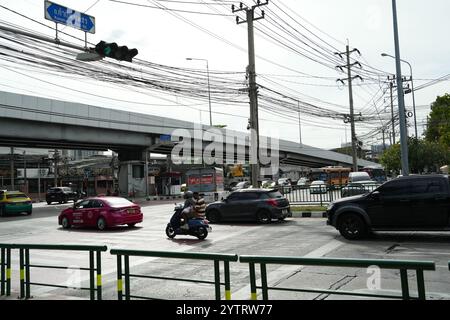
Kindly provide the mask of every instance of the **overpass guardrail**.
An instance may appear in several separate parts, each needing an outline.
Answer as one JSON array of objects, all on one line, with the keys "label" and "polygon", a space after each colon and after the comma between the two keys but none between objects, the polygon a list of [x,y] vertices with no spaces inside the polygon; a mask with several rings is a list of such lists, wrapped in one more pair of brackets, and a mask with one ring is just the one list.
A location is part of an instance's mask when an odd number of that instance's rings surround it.
[{"label": "overpass guardrail", "polygon": [[[251,295],[251,300],[257,300],[257,288],[262,290],[263,301],[269,299],[269,290],[297,292],[316,293],[334,295],[341,295],[379,298],[402,299],[407,300],[412,299],[425,300],[426,296],[424,276],[424,271],[435,270],[435,263],[430,261],[419,261],[385,260],[351,259],[326,258],[283,257],[242,255],[239,262],[249,264]],[[352,292],[340,290],[324,290],[309,288],[303,288],[299,289],[280,287],[269,287],[267,279],[267,264],[286,265],[337,267],[367,268],[372,266],[376,266],[382,269],[396,269],[400,271],[401,289],[401,296],[381,294],[374,294],[359,292]],[[411,297],[409,289],[408,278],[408,270],[415,270],[417,279],[418,297]],[[256,264],[260,264],[261,276],[261,286],[257,286],[256,279]]]}]

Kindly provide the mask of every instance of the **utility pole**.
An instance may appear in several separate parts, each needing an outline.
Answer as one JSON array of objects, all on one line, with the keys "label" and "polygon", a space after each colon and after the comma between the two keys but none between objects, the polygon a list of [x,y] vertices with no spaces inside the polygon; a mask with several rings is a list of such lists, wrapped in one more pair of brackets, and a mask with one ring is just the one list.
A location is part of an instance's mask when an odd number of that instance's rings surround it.
[{"label": "utility pole", "polygon": [[235,13],[242,11],[246,11],[246,20],[242,20],[238,15],[236,19],[237,24],[247,23],[248,27],[248,45],[249,63],[248,67],[249,87],[250,109],[250,117],[251,143],[252,147],[250,153],[256,153],[256,163],[250,163],[251,173],[251,182],[254,188],[259,186],[260,167],[259,164],[259,130],[258,107],[258,90],[256,82],[255,52],[254,39],[254,33],[253,22],[264,18],[265,16],[263,9],[261,12],[263,14],[259,17],[255,17],[255,9],[265,5],[268,5],[269,1],[262,3],[258,0],[256,5],[249,8],[241,2],[238,9],[232,4],[232,12]]},{"label": "utility pole", "polygon": [[11,157],[10,161],[11,185],[11,190],[12,192],[15,188],[14,183],[14,147],[11,147]]},{"label": "utility pole", "polygon": [[54,181],[55,187],[58,187],[58,166],[59,156],[58,151],[59,150],[55,149],[54,156]]},{"label": "utility pole", "polygon": [[27,175],[26,158],[26,152],[24,149],[23,153],[24,161],[24,180],[25,188],[25,192],[28,193],[28,188]]},{"label": "utility pole", "polygon": [[397,80],[397,88],[399,107],[400,132],[401,146],[401,152],[402,174],[404,176],[409,176],[408,143],[406,127],[405,102],[404,101],[403,82],[401,68],[401,64],[399,39],[398,26],[397,15],[396,0],[392,0],[393,18],[394,39],[395,47],[396,66]]},{"label": "utility pole", "polygon": [[357,140],[355,127],[354,108],[353,96],[352,85],[352,80],[358,78],[362,81],[364,80],[359,75],[352,77],[351,72],[351,68],[356,65],[359,65],[360,68],[363,68],[359,62],[350,63],[350,55],[354,52],[358,52],[359,56],[360,54],[359,49],[354,49],[350,51],[349,45],[346,46],[346,52],[334,53],[338,55],[342,58],[343,54],[347,56],[347,66],[336,66],[343,72],[345,67],[347,70],[348,78],[344,80],[339,78],[337,81],[343,83],[345,86],[345,80],[348,81],[349,93],[349,98],[350,110],[349,121],[351,125],[351,131],[352,153],[353,171],[356,172],[358,171],[357,156]]},{"label": "utility pole", "polygon": [[383,146],[383,151],[387,150],[386,149],[386,145],[385,134],[385,129],[383,126],[382,130]]},{"label": "utility pole", "polygon": [[393,142],[391,143],[395,144],[395,124],[394,111],[393,94],[393,90],[394,86],[393,81],[395,81],[395,75],[393,75],[392,78],[388,76],[388,78],[390,89],[391,108],[391,112],[392,130],[392,138]]},{"label": "utility pole", "polygon": [[301,122],[301,116],[300,103],[298,100],[298,112],[299,128],[299,139],[300,147],[303,147],[302,143],[302,139]]}]

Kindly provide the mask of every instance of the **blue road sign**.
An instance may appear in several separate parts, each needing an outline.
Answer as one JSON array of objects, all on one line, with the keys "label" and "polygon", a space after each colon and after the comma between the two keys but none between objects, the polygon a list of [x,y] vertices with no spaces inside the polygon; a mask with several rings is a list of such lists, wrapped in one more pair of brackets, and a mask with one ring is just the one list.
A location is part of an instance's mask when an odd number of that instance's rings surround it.
[{"label": "blue road sign", "polygon": [[58,23],[62,24],[90,33],[95,34],[95,18],[93,17],[66,7],[56,4],[46,0],[45,3],[45,19]]}]

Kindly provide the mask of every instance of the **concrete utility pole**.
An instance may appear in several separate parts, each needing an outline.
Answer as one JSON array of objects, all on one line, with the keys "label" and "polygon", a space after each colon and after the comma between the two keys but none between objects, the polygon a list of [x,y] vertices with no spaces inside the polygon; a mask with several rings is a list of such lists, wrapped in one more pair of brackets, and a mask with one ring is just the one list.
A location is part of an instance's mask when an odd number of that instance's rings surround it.
[{"label": "concrete utility pole", "polygon": [[298,100],[298,112],[299,128],[299,139],[300,147],[303,147],[302,143],[302,139],[301,122],[301,116],[300,103]]},{"label": "concrete utility pole", "polygon": [[409,176],[408,145],[408,140],[407,136],[405,108],[404,98],[403,85],[403,81],[401,69],[401,65],[400,50],[398,28],[397,15],[396,0],[392,0],[393,16],[394,37],[395,49],[396,64],[397,82],[397,88],[399,107],[400,133],[402,173],[403,176]]},{"label": "concrete utility pole", "polygon": [[250,163],[251,173],[251,182],[254,188],[259,186],[260,167],[259,146],[259,129],[258,106],[258,90],[256,82],[255,54],[253,22],[264,18],[264,11],[262,10],[262,15],[259,17],[255,17],[255,9],[265,5],[268,5],[269,1],[262,3],[258,0],[257,4],[249,8],[241,2],[238,9],[232,4],[232,12],[235,13],[242,11],[246,11],[246,20],[236,17],[237,24],[247,23],[248,27],[248,43],[249,65],[247,70],[249,79],[250,116],[251,142],[252,147],[250,153],[256,152],[256,163]]},{"label": "concrete utility pole", "polygon": [[393,142],[391,143],[395,144],[395,124],[394,109],[393,94],[393,90],[394,86],[393,81],[395,81],[395,76],[394,74],[392,78],[391,79],[388,75],[388,80],[390,84],[389,83],[390,89],[391,108],[391,112],[392,130],[392,136]]},{"label": "concrete utility pole", "polygon": [[11,157],[10,161],[11,184],[11,190],[13,190],[15,189],[14,182],[14,147],[11,147]]},{"label": "concrete utility pole", "polygon": [[[347,77],[346,81],[348,81],[349,93],[349,98],[350,110],[349,121],[351,125],[351,131],[352,153],[353,171],[356,172],[358,171],[357,156],[357,140],[355,126],[354,110],[354,106],[352,86],[352,80],[359,78],[363,80],[359,75],[352,77],[351,72],[351,68],[356,65],[359,65],[360,68],[363,68],[359,62],[350,63],[350,57],[351,53],[356,52],[360,53],[358,49],[354,49],[350,51],[349,44],[346,47],[346,52],[342,53],[334,53],[341,57],[345,54],[347,57],[347,66],[337,66],[342,72],[344,68],[347,68],[348,79]],[[338,79],[337,81],[341,82],[341,83],[345,84],[344,79]]]}]

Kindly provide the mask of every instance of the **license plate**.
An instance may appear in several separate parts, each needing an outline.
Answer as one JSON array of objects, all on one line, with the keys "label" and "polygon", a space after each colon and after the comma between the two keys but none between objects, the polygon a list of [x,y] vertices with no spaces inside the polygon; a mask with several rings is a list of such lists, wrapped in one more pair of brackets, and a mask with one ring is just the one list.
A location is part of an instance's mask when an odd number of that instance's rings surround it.
[{"label": "license plate", "polygon": [[287,209],[283,209],[285,210],[282,210],[283,215],[284,214],[288,214],[288,210]]},{"label": "license plate", "polygon": [[128,214],[134,214],[135,212],[135,210],[133,209],[129,209],[127,210]]}]

